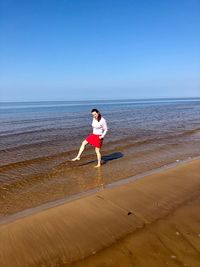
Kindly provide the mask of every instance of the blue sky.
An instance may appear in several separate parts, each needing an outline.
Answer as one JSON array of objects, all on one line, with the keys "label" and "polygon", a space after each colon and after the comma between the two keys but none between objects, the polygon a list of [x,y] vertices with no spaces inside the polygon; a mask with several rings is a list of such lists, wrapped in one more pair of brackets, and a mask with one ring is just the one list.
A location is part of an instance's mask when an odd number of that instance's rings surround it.
[{"label": "blue sky", "polygon": [[200,97],[200,0],[165,1],[113,0],[47,0],[23,0],[0,0],[0,101],[74,100],[146,98],[175,97]]}]

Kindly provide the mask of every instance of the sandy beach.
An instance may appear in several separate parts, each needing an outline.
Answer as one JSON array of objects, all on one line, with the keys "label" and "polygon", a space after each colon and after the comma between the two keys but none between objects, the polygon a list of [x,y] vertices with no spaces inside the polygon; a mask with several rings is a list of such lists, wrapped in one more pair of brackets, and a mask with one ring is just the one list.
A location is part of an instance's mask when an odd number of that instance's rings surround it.
[{"label": "sandy beach", "polygon": [[200,1],[66,1],[10,1],[2,0],[0,4],[0,59],[0,174],[0,267],[200,267],[200,59]]},{"label": "sandy beach", "polygon": [[179,163],[174,167],[152,174],[131,182],[105,189],[87,196],[43,210],[38,208],[37,211],[16,215],[5,221],[1,221],[0,230],[0,267],[47,266],[141,266],[185,266],[198,267],[200,262],[200,160],[196,159],[183,163]]}]

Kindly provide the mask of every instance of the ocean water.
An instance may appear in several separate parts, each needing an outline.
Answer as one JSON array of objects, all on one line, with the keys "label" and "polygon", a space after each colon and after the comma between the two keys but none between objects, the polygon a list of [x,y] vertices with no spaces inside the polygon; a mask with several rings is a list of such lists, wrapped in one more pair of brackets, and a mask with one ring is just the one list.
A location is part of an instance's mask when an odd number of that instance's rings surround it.
[{"label": "ocean water", "polygon": [[[133,142],[137,142],[145,140],[147,142],[153,138],[157,139],[167,137],[184,135],[186,137],[192,133],[198,133],[200,126],[199,122],[200,116],[200,99],[195,99],[173,100],[168,99],[164,100],[136,100],[100,101],[81,101],[49,102],[0,103],[0,157],[1,155],[0,167],[6,164],[17,163],[23,160],[34,159],[38,157],[54,155],[57,153],[70,151],[76,148],[80,143],[91,131],[91,119],[90,110],[95,107],[99,109],[108,122],[109,130],[105,141],[117,142],[117,145],[127,139]],[[34,148],[40,148],[36,152]]]},{"label": "ocean water", "polygon": [[[107,184],[155,168],[168,164],[174,161],[199,156],[200,148],[200,99],[153,99],[149,100],[82,101],[0,103],[0,205],[3,215],[7,214],[56,199],[69,196],[93,188],[102,184]],[[98,108],[107,121],[109,130],[105,138],[102,153],[104,163],[100,174],[93,168],[96,158],[93,148],[88,145],[83,155],[83,161],[74,163],[70,161],[76,154],[81,143],[92,130],[91,124],[92,120],[90,112],[92,108]]]}]

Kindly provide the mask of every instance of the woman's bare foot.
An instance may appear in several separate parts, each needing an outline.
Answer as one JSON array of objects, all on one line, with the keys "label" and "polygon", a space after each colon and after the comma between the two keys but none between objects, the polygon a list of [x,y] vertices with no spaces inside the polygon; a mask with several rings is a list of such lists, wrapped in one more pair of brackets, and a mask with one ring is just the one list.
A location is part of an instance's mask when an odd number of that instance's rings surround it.
[{"label": "woman's bare foot", "polygon": [[97,165],[93,167],[97,168],[101,167],[100,163],[99,165],[98,163]]},{"label": "woman's bare foot", "polygon": [[73,158],[71,161],[76,161],[81,159],[78,157]]}]

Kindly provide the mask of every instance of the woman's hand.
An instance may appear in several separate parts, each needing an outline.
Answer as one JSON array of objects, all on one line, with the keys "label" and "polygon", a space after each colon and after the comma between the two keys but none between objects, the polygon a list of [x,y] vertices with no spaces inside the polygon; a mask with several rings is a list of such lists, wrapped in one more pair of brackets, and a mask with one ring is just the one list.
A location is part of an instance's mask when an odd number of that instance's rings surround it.
[{"label": "woman's hand", "polygon": [[99,139],[103,139],[103,136],[99,136]]}]

